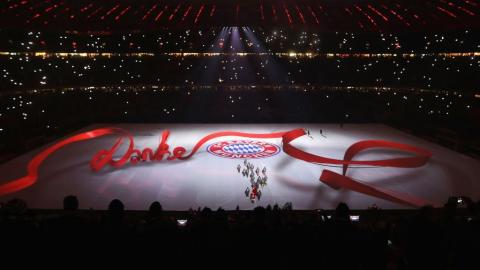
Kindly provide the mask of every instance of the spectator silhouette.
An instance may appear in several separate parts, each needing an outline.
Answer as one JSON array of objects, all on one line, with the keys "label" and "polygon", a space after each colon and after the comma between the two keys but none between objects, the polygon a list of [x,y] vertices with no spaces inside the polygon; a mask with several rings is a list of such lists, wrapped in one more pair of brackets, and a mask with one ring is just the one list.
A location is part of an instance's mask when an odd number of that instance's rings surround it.
[{"label": "spectator silhouette", "polygon": [[157,201],[154,201],[150,206],[148,212],[148,219],[161,218],[163,213],[163,209],[161,204]]},{"label": "spectator silhouette", "polygon": [[125,232],[126,228],[126,226],[124,223],[124,205],[120,200],[116,199],[115,199],[110,202],[110,203],[108,207],[107,215],[103,218],[104,229],[109,233],[113,234],[118,233]]},{"label": "spectator silhouette", "polygon": [[78,211],[79,207],[79,202],[76,196],[70,195],[63,198],[63,211],[58,215],[44,221],[43,226],[45,230],[49,234],[54,237],[59,237],[59,240],[65,241],[68,240],[80,240],[87,231],[89,229],[87,225],[88,223],[86,218],[81,217]]},{"label": "spectator silhouette", "polygon": [[[327,229],[328,233],[324,237],[324,244],[330,248],[325,249],[326,256],[325,256],[327,268],[346,269],[358,269],[359,265],[359,253],[361,250],[358,243],[359,242],[358,233],[355,229],[354,226],[350,220],[350,209],[346,203],[341,202],[337,206],[331,220],[327,223],[328,225]],[[347,260],[344,258],[350,258]]]},{"label": "spectator silhouette", "polygon": [[[468,269],[476,263],[475,249],[471,247],[480,242],[478,204],[471,204],[471,209],[458,208],[456,197],[452,197],[442,210],[428,207],[416,210],[408,210],[407,214],[392,213],[376,208],[361,212],[360,222],[350,222],[350,210],[347,204],[339,203],[334,212],[327,211],[323,216],[317,212],[291,211],[277,206],[257,207],[252,211],[226,211],[221,208],[215,211],[205,208],[199,212],[192,211],[188,214],[166,213],[159,202],[153,202],[142,219],[137,213],[126,213],[124,205],[120,200],[111,200],[107,211],[92,212],[80,211],[79,200],[71,194],[63,199],[63,211],[49,212],[45,214],[27,209],[25,201],[16,199],[9,201],[0,212],[1,241],[10,240],[17,242],[45,235],[48,241],[60,239],[61,247],[84,241],[89,244],[92,240],[103,239],[96,247],[103,251],[108,248],[123,250],[125,241],[140,240],[159,247],[170,253],[205,256],[216,254],[219,258],[237,254],[260,247],[261,254],[283,254],[285,247],[296,247],[288,252],[288,256],[281,256],[273,262],[283,266],[292,263],[296,266],[312,261],[322,268],[352,269]],[[183,219],[187,216],[187,226],[178,226],[175,218]],[[323,217],[331,213],[332,218]],[[310,247],[319,243],[314,249]]]},{"label": "spectator silhouette", "polygon": [[342,202],[340,203],[339,203],[335,210],[335,214],[334,217],[336,221],[349,222],[350,222],[350,210],[347,204]]},{"label": "spectator silhouette", "polygon": [[115,199],[111,201],[108,208],[108,215],[112,220],[119,221],[123,218],[124,212],[124,205],[120,200],[116,199]]},{"label": "spectator silhouette", "polygon": [[63,209],[67,211],[74,211],[78,210],[79,206],[79,202],[76,196],[70,195],[68,196],[66,196],[63,201]]},{"label": "spectator silhouette", "polygon": [[7,202],[2,210],[3,214],[0,217],[0,231],[2,238],[2,242],[6,238],[22,236],[22,233],[31,231],[33,228],[32,224],[29,220],[26,202],[20,199],[12,199]]}]

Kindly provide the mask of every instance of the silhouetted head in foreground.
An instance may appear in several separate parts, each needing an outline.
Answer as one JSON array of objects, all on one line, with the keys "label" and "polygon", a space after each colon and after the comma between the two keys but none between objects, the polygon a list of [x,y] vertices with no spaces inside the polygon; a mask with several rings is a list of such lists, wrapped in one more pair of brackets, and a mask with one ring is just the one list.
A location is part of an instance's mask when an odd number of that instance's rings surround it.
[{"label": "silhouetted head in foreground", "polygon": [[70,196],[66,196],[63,201],[63,209],[69,211],[73,211],[78,210],[79,206],[79,202],[76,196],[72,195],[68,195]]},{"label": "silhouetted head in foreground", "polygon": [[150,206],[148,212],[151,217],[157,217],[162,215],[163,209],[161,204],[157,201],[154,201]]},{"label": "silhouetted head in foreground", "polygon": [[108,209],[109,214],[114,215],[118,215],[123,214],[124,209],[124,205],[123,204],[120,200],[116,199],[115,199],[110,202]]},{"label": "silhouetted head in foreground", "polygon": [[340,202],[342,203],[339,203],[335,211],[335,218],[341,220],[349,220],[350,209],[346,203]]},{"label": "silhouetted head in foreground", "polygon": [[24,201],[20,199],[15,198],[15,199],[10,200],[5,204],[4,209],[7,212],[11,214],[22,214],[26,212],[27,210],[27,203]]}]

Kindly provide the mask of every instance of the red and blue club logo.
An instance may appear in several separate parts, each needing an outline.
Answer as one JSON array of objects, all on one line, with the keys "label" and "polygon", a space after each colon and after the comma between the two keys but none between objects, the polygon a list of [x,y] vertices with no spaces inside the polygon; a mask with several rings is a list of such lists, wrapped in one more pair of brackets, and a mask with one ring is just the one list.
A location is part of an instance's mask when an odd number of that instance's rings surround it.
[{"label": "red and blue club logo", "polygon": [[207,151],[212,154],[220,157],[234,159],[248,159],[265,158],[273,156],[280,152],[280,147],[274,144],[266,142],[247,140],[234,140],[230,141],[226,141],[214,143],[207,147]]}]

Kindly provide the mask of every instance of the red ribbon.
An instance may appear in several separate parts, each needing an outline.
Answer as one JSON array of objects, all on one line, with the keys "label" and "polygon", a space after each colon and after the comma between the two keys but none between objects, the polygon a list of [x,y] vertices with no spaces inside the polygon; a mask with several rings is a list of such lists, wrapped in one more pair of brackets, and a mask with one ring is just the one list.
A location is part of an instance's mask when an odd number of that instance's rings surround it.
[{"label": "red ribbon", "polygon": [[[164,131],[157,149],[146,148],[142,150],[135,149],[133,137],[123,129],[115,128],[101,128],[79,134],[63,140],[49,147],[38,154],[29,162],[27,169],[27,175],[0,185],[0,196],[18,191],[33,185],[37,180],[39,167],[45,159],[56,151],[70,144],[77,142],[114,134],[121,135],[112,148],[99,151],[92,159],[90,163],[92,170],[97,171],[108,165],[118,169],[129,162],[133,165],[141,161],[159,161],[164,159],[169,160],[186,160],[190,158],[206,143],[212,139],[229,136],[263,139],[282,138],[282,147],[284,152],[293,158],[316,164],[333,165],[343,166],[343,174],[339,174],[329,170],[324,170],[320,177],[320,181],[336,189],[343,188],[398,203],[417,207],[432,203],[419,198],[374,186],[346,176],[347,170],[350,165],[363,165],[385,167],[414,168],[424,165],[432,155],[429,151],[409,145],[394,142],[378,140],[368,140],[355,143],[346,150],[343,160],[333,159],[308,153],[293,146],[291,142],[300,137],[306,135],[306,131],[302,129],[297,129],[286,132],[259,134],[230,131],[225,131],[209,134],[197,142],[188,155],[185,147],[177,147],[170,151],[167,142],[170,131]],[[359,153],[370,148],[384,148],[393,149],[413,154],[415,156],[382,160],[358,161],[352,159]],[[114,160],[113,157],[125,140],[129,142],[128,149],[120,159]]]}]

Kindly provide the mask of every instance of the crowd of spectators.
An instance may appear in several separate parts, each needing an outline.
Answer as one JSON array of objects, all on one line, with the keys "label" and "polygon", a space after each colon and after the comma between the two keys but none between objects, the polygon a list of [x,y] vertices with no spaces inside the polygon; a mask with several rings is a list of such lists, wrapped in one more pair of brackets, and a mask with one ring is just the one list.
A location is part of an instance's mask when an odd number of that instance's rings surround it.
[{"label": "crowd of spectators", "polygon": [[3,242],[10,240],[27,240],[39,243],[63,243],[62,247],[85,244],[82,248],[120,250],[149,249],[153,246],[160,258],[167,259],[169,254],[198,259],[229,258],[246,261],[247,265],[260,263],[273,266],[287,265],[301,267],[308,266],[341,269],[474,269],[478,263],[475,255],[480,237],[480,203],[466,199],[459,205],[457,196],[450,198],[443,208],[433,208],[428,206],[413,210],[384,210],[373,207],[366,210],[351,211],[347,205],[341,202],[335,210],[294,211],[291,205],[258,207],[249,211],[206,208],[181,212],[163,211],[160,202],[153,202],[147,211],[128,211],[120,200],[112,200],[107,211],[79,210],[80,203],[75,196],[67,196],[64,200],[63,210],[45,211],[29,209],[24,201],[13,199],[0,208],[0,234]]},{"label": "crowd of spectators", "polygon": [[480,72],[478,57],[450,57],[434,55],[421,57],[343,57],[301,57],[294,54],[290,57],[288,53],[283,56],[257,55],[183,56],[164,55],[158,56],[130,57],[122,56],[89,58],[85,57],[54,57],[46,58],[27,56],[0,56],[0,92],[18,91],[28,89],[57,88],[87,86],[100,86],[150,84],[193,86],[204,85],[311,85],[334,86],[374,86],[411,87],[443,91],[462,91],[468,94],[477,91],[478,77],[471,75]]},{"label": "crowd of spectators", "polygon": [[[279,25],[275,27],[210,27],[175,29],[169,28],[152,31],[144,31],[125,33],[95,34],[61,31],[37,31],[4,29],[0,27],[0,51],[13,52],[54,52],[125,53],[160,53],[230,51],[243,52],[278,52],[347,53],[417,53],[473,52],[479,50],[478,29],[464,30],[410,31],[382,32],[354,32],[343,31],[331,32],[321,31],[315,28],[293,28]],[[231,41],[238,41],[234,45]],[[232,36],[237,31],[238,35]]]},{"label": "crowd of spectators", "polygon": [[325,34],[308,31],[250,29],[238,27],[223,28],[191,31],[166,31],[157,33],[97,36],[50,33],[0,31],[0,91],[61,87],[146,84],[191,85],[233,84],[288,85],[303,84],[322,85],[416,87],[425,89],[473,92],[478,84],[478,78],[471,75],[479,70],[479,41],[477,32],[457,31],[452,33],[364,34],[345,33]]}]

